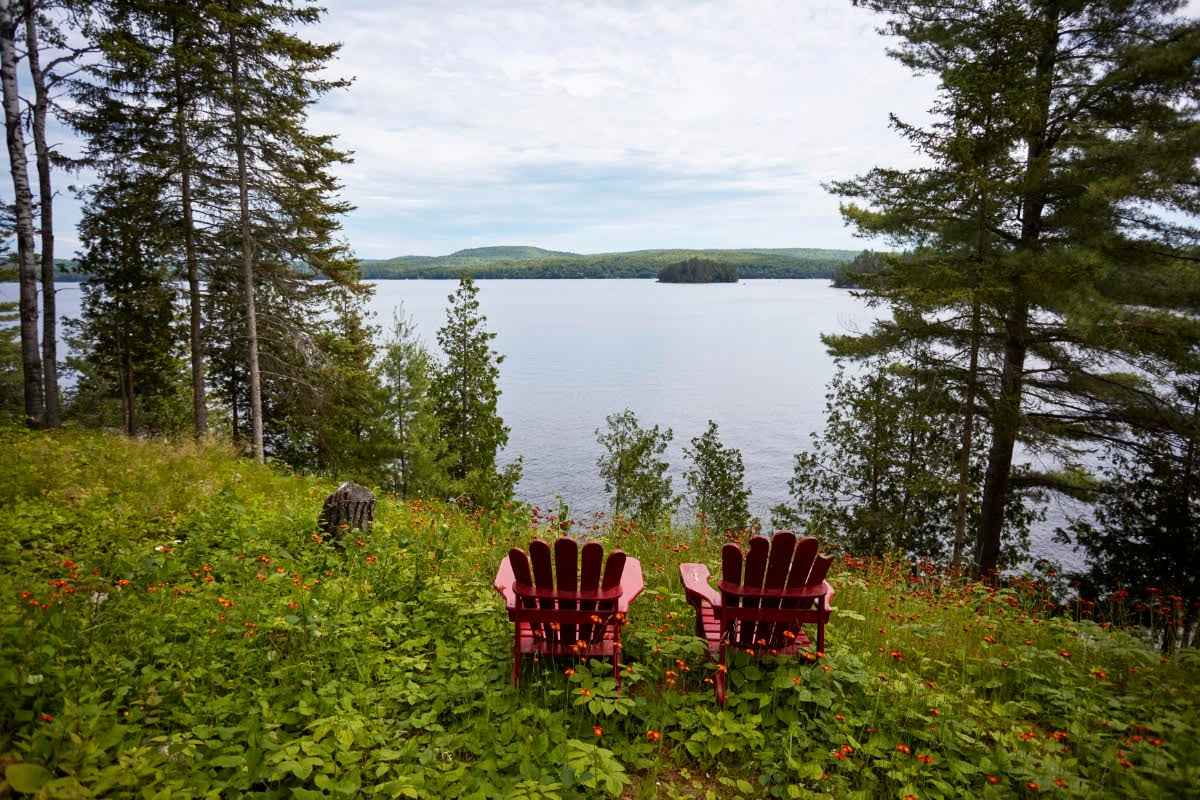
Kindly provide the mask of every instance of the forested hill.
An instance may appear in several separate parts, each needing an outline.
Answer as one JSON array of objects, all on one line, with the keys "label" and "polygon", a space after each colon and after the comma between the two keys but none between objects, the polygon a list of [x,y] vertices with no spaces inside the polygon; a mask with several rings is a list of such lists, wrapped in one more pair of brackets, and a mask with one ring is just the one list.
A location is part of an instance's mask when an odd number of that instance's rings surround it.
[{"label": "forested hill", "polygon": [[[811,248],[691,249],[662,249],[596,254],[582,254],[550,250],[529,246],[497,246],[466,249],[445,256],[404,256],[382,260],[362,259],[359,264],[366,280],[397,279],[457,279],[465,270],[477,278],[657,278],[662,268],[691,259],[701,259],[735,267],[740,278],[832,278],[859,255],[859,251]],[[57,260],[56,280],[71,282],[85,279],[74,260]]]},{"label": "forested hill", "polygon": [[670,249],[594,254],[584,254],[550,251],[535,247],[488,247],[463,250],[444,256],[405,256],[383,260],[362,260],[360,264],[364,278],[371,280],[421,278],[457,278],[464,270],[479,278],[656,278],[663,267],[689,259],[697,258],[734,266],[742,278],[831,278],[837,268],[854,259],[858,251],[804,248],[704,250]]}]

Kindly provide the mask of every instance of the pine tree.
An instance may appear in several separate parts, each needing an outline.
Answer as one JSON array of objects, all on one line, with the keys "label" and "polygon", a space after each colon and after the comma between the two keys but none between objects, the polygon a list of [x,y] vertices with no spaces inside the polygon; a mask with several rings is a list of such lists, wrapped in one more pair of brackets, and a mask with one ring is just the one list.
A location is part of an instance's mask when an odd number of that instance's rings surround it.
[{"label": "pine tree", "polygon": [[163,256],[170,246],[163,234],[169,215],[156,200],[160,193],[141,178],[119,168],[102,176],[87,194],[89,202],[80,225],[81,244],[80,269],[89,276],[82,286],[83,297],[81,318],[73,323],[75,349],[81,351],[73,360],[83,362],[73,405],[78,412],[97,414],[102,425],[107,421],[102,408],[104,401],[116,395],[120,401],[120,426],[131,437],[146,429],[174,433],[178,416],[180,364],[178,331],[175,324],[175,291]]},{"label": "pine tree", "polygon": [[[937,372],[956,375],[965,411],[986,420],[988,440],[975,558],[978,570],[991,572],[998,563],[1014,481],[1016,443],[1070,460],[1073,445],[1119,438],[1153,393],[1156,377],[1194,370],[1200,326],[1188,310],[1200,303],[1200,279],[1188,250],[1198,234],[1185,220],[1200,211],[1196,91],[1200,31],[1195,21],[1172,18],[1181,5],[1173,0],[1094,0],[1090,2],[995,0],[973,4],[863,0],[859,3],[887,15],[886,31],[901,40],[893,55],[915,71],[936,74],[941,80],[934,127],[923,131],[895,120],[896,128],[930,159],[930,166],[907,171],[879,168],[858,179],[834,184],[832,190],[850,199],[843,213],[863,234],[884,235],[916,254],[869,287],[873,297],[896,308],[899,322],[858,345],[834,342],[841,354],[899,352],[914,339],[938,343],[963,357]],[[1021,479],[1069,490],[1072,483],[1046,472]]]},{"label": "pine tree", "polygon": [[[345,84],[318,76],[339,47],[307,43],[296,31],[320,20],[322,11],[314,6],[274,0],[197,3],[192,0],[105,0],[93,4],[89,30],[99,43],[103,58],[89,70],[89,80],[76,83],[76,97],[83,110],[75,119],[89,141],[85,162],[93,166],[119,161],[136,165],[138,172],[161,187],[174,236],[169,262],[188,283],[194,420],[197,436],[207,431],[206,346],[212,349],[213,384],[231,405],[236,435],[248,420],[250,446],[257,458],[267,454],[266,433],[273,430],[278,450],[291,421],[264,422],[267,408],[286,414],[297,392],[305,393],[303,374],[319,346],[313,321],[366,296],[345,243],[338,240],[339,216],[350,207],[335,197],[340,188],[329,168],[348,157],[333,146],[333,139],[306,131],[306,111],[322,94]],[[240,302],[241,311],[221,306],[221,302]],[[321,405],[310,391],[308,408]],[[268,384],[281,394],[271,399]],[[200,295],[205,280],[209,297]]]},{"label": "pine tree", "polygon": [[401,311],[394,316],[390,338],[385,346],[382,370],[388,393],[387,418],[395,434],[395,449],[392,457],[390,486],[402,497],[438,497],[446,494],[445,446],[439,436],[432,386],[435,364],[431,355],[419,338],[413,323]]},{"label": "pine tree", "polygon": [[[813,448],[796,455],[792,479],[788,482],[790,502],[771,509],[775,527],[812,531],[828,537],[851,553],[861,555],[881,555],[894,552],[942,560],[953,540],[959,477],[955,449],[959,442],[955,432],[959,413],[956,400],[944,384],[921,372],[876,361],[864,365],[866,370],[852,372],[841,362],[826,395],[824,430],[813,436]],[[1012,536],[1004,556],[1018,558],[1027,545],[1030,517],[1019,502],[1010,505]],[[982,453],[974,453],[968,468],[975,485],[982,468]],[[969,508],[978,513],[979,494],[977,488],[968,495]]]},{"label": "pine tree", "polygon": [[318,22],[323,11],[317,7],[276,0],[230,1],[213,8],[214,46],[222,48],[229,68],[226,80],[214,87],[215,99],[225,111],[226,149],[232,156],[229,173],[237,190],[237,201],[227,217],[237,231],[240,248],[240,273],[246,306],[245,329],[252,449],[259,460],[264,459],[262,382],[256,299],[263,282],[274,282],[273,290],[284,294],[298,275],[295,264],[343,285],[356,283],[357,269],[344,244],[333,239],[339,226],[336,218],[350,210],[350,205],[335,198],[340,187],[329,168],[349,158],[333,146],[333,137],[311,134],[306,128],[306,109],[324,94],[347,83],[317,77],[341,45],[315,45],[292,32],[300,26]]},{"label": "pine tree", "polygon": [[448,476],[460,495],[479,505],[493,506],[511,499],[521,472],[520,458],[498,469],[496,456],[507,445],[509,430],[498,413],[499,385],[499,366],[505,358],[491,347],[496,334],[485,329],[486,317],[480,311],[477,286],[469,275],[462,275],[455,293],[450,294],[445,323],[436,334],[445,359],[435,371],[432,389],[441,440],[446,446]]}]

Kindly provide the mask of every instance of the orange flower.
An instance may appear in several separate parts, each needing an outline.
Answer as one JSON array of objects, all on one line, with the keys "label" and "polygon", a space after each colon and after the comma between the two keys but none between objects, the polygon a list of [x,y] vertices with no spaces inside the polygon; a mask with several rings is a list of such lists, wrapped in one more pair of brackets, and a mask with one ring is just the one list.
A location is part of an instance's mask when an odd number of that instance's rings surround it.
[{"label": "orange flower", "polygon": [[895,749],[900,752],[906,754],[911,754],[911,748],[907,745],[902,743],[897,745]]},{"label": "orange flower", "polygon": [[936,708],[931,708],[927,710],[931,713],[929,714],[936,717],[940,715],[940,710]]},{"label": "orange flower", "polygon": [[591,694],[590,690],[586,688],[580,688],[579,692],[581,696],[590,696]]},{"label": "orange flower", "polygon": [[1061,651],[1058,653],[1061,657],[1070,659],[1072,655],[1070,652],[1066,651]]},{"label": "orange flower", "polygon": [[1057,778],[1054,782],[1055,786],[1060,788],[1064,788],[1068,787],[1068,783],[1061,778]]},{"label": "orange flower", "polygon": [[649,741],[655,742],[661,740],[661,733],[652,729],[647,732],[647,737]]},{"label": "orange flower", "polygon": [[999,783],[999,778],[989,774],[986,778],[987,782],[994,785]]},{"label": "orange flower", "polygon": [[40,715],[41,720],[45,722],[52,722],[54,718],[53,716],[47,713],[44,713]]},{"label": "orange flower", "polygon": [[839,722],[843,722],[845,719],[844,715],[838,714],[834,714],[834,719]]},{"label": "orange flower", "polygon": [[567,668],[569,669],[564,670],[564,675],[568,676],[569,677],[574,675],[576,671],[572,668]]},{"label": "orange flower", "polygon": [[917,757],[919,761],[925,764],[932,764],[934,760],[931,755],[925,754],[921,754]]},{"label": "orange flower", "polygon": [[603,735],[603,728],[598,725],[593,725],[592,729],[595,736],[599,737]]},{"label": "orange flower", "polygon": [[1040,790],[1039,785],[1033,781],[1029,781],[1024,785],[1032,791],[1036,792]]}]

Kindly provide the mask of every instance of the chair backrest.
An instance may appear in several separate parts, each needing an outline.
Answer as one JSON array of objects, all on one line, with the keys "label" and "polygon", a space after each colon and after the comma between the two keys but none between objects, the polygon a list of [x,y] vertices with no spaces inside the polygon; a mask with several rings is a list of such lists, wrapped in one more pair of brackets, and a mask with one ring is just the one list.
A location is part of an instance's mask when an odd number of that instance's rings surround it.
[{"label": "chair backrest", "polygon": [[508,552],[514,578],[513,590],[517,598],[517,614],[525,620],[540,627],[548,642],[574,643],[596,641],[604,632],[605,624],[594,624],[596,618],[604,622],[616,609],[617,598],[622,594],[621,580],[627,555],[621,550],[611,551],[605,560],[602,544],[588,541],[581,549],[573,538],[561,537],[552,545],[542,540],[531,541],[528,552],[514,547]]},{"label": "chair backrest", "polygon": [[745,553],[735,543],[726,543],[722,550],[721,580],[717,584],[722,593],[723,616],[731,641],[742,647],[759,647],[767,649],[784,649],[792,644],[799,624],[812,616],[812,611],[833,558],[819,555],[819,541],[812,536],[798,540],[792,531],[778,531],[769,539],[763,536],[753,536]]}]

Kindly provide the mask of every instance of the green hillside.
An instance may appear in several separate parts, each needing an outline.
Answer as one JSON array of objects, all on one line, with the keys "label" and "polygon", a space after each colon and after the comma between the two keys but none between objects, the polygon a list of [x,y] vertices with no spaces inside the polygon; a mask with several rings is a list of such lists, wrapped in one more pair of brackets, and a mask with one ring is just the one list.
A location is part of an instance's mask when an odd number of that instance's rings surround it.
[{"label": "green hillside", "polygon": [[[465,249],[443,256],[401,256],[388,259],[363,259],[359,262],[364,279],[457,279],[465,270],[480,279],[525,278],[631,278],[654,279],[664,267],[691,259],[701,259],[735,267],[741,278],[832,278],[840,268],[859,255],[859,251],[812,248],[685,249],[659,249],[591,254],[554,251],[532,246],[495,246]],[[59,260],[56,281],[75,282],[85,279],[74,260]]]},{"label": "green hillside", "polygon": [[491,581],[508,548],[560,535],[560,521],[518,505],[493,515],[432,502],[380,497],[372,533],[349,535],[340,549],[314,536],[317,511],[340,478],[301,475],[234,457],[231,448],[76,431],[36,432],[0,427],[0,503],[9,533],[0,540],[0,793],[47,797],[191,797],[612,798],[1017,798],[1038,795],[1092,800],[1194,796],[1200,752],[1200,661],[1193,647],[1165,658],[1109,608],[1059,603],[1039,579],[992,586],[898,560],[838,558],[829,576],[837,592],[826,652],[806,658],[736,655],[728,665],[729,701],[718,711],[711,682],[717,671],[679,586],[679,561],[718,564],[724,539],[694,528],[647,530],[601,519],[591,535],[640,559],[647,587],[629,609],[620,689],[601,660],[525,661],[519,689],[510,685],[512,627]]},{"label": "green hillside", "polygon": [[614,253],[582,254],[550,251],[534,247],[490,247],[464,250],[445,256],[405,256],[383,260],[364,260],[360,262],[365,279],[456,278],[466,269],[478,278],[655,278],[664,267],[690,259],[702,259],[735,267],[742,278],[831,278],[837,268],[859,255],[856,251],[806,248],[760,249],[656,249]]}]

